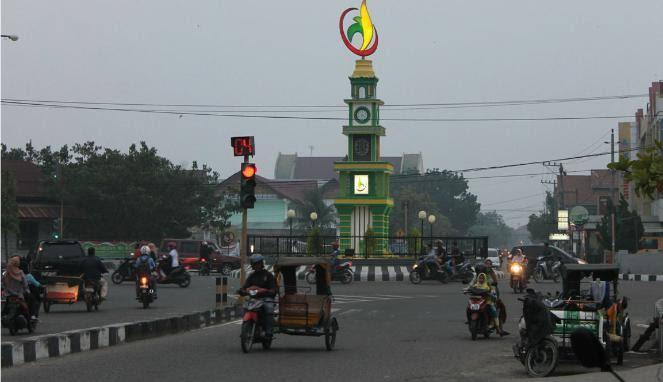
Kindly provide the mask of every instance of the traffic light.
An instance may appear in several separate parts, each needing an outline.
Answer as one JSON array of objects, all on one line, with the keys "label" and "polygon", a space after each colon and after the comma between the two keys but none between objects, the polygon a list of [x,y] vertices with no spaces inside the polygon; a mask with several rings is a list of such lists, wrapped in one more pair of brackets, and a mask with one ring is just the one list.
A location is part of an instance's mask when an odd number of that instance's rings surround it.
[{"label": "traffic light", "polygon": [[255,177],[257,170],[255,164],[251,163],[242,163],[241,170],[240,204],[241,208],[253,208],[256,200],[255,194],[255,190],[256,184]]},{"label": "traffic light", "polygon": [[54,240],[59,240],[60,238],[60,219],[58,218],[59,219],[54,219],[52,222],[51,238]]}]

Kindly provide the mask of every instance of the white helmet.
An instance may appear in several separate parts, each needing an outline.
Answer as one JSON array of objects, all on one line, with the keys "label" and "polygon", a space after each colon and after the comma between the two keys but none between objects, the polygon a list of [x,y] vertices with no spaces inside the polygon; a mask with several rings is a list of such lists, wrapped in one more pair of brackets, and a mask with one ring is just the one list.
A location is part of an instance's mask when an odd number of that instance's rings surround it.
[{"label": "white helmet", "polygon": [[145,245],[140,248],[140,253],[144,255],[148,255],[150,252],[150,248],[146,245]]}]

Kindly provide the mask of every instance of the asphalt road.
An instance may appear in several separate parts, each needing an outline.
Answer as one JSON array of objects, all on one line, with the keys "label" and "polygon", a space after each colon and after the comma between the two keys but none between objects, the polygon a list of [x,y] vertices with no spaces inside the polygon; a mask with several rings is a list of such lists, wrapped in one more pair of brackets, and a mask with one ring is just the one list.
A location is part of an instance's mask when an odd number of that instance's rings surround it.
[{"label": "asphalt road", "polygon": [[[271,351],[256,350],[249,354],[242,354],[239,343],[239,324],[234,322],[201,330],[52,359],[3,370],[2,376],[5,381],[70,381],[74,369],[76,379],[102,381],[142,381],[148,375],[161,381],[209,380],[222,378],[226,380],[327,381],[473,381],[527,379],[524,367],[512,356],[511,347],[516,338],[516,323],[521,309],[516,297],[502,285],[502,296],[509,310],[507,328],[513,334],[504,338],[494,337],[472,341],[464,322],[465,296],[460,293],[461,284],[442,285],[432,282],[417,285],[391,283],[357,283],[346,286],[334,284],[334,314],[338,317],[340,328],[335,351],[326,352],[323,337],[300,337],[277,335]],[[624,293],[632,296],[632,313],[635,321],[645,321],[650,317],[653,303],[661,294],[661,284],[624,282]],[[573,363],[562,363],[557,371],[557,376],[587,372]],[[647,357],[628,354],[622,370],[648,363]],[[545,292],[559,287],[548,283],[540,286]]]},{"label": "asphalt road", "polygon": [[[158,299],[147,309],[143,309],[141,304],[135,299],[135,284],[131,282],[126,282],[116,285],[109,281],[109,290],[108,299],[101,304],[98,311],[87,312],[85,303],[81,301],[71,305],[59,304],[51,306],[50,313],[45,313],[42,305],[40,313],[40,320],[35,335],[51,334],[70,330],[87,328],[118,323],[138,321],[153,318],[166,317],[170,315],[184,314],[196,311],[211,309],[215,308],[215,295],[216,291],[215,276],[200,277],[193,273],[190,287],[182,288],[174,284],[157,285]],[[237,281],[229,279],[229,289],[236,289]],[[11,337],[3,335],[3,341],[23,338],[21,336]],[[9,333],[4,328],[2,334]]]}]

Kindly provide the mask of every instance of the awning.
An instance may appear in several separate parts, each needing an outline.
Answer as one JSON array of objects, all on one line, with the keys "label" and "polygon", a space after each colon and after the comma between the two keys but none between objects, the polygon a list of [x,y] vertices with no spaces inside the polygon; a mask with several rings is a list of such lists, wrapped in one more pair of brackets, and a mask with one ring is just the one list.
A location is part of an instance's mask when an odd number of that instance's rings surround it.
[{"label": "awning", "polygon": [[19,219],[55,219],[59,217],[60,213],[60,209],[58,206],[28,205],[23,205],[19,204],[18,209],[18,215]]}]

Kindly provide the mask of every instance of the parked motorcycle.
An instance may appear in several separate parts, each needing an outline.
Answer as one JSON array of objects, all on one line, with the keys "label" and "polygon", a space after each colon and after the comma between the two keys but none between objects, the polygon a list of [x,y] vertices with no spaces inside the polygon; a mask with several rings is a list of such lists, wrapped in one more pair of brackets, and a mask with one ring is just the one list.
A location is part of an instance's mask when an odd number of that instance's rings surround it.
[{"label": "parked motorcycle", "polygon": [[207,259],[203,258],[202,257],[199,261],[199,275],[202,276],[209,276],[210,274],[210,265]]},{"label": "parked motorcycle", "polygon": [[483,334],[486,339],[493,332],[497,329],[491,326],[491,319],[489,310],[488,297],[489,292],[485,290],[476,288],[470,288],[465,293],[470,295],[466,311],[467,321],[472,340],[476,340],[478,334]]},{"label": "parked motorcycle", "polygon": [[135,280],[135,271],[133,266],[134,260],[133,255],[124,259],[120,264],[116,270],[111,274],[111,279],[114,284],[119,284],[125,281],[131,281]]},{"label": "parked motorcycle", "polygon": [[98,310],[100,303],[101,305],[100,284],[90,280],[85,280],[84,287],[84,300],[86,304],[86,308],[89,313],[93,310],[91,309]]},{"label": "parked motorcycle", "polygon": [[[334,272],[332,272],[332,281],[339,281],[343,284],[348,284],[352,282],[354,278],[354,274],[352,268],[352,262],[348,261],[340,264],[336,266]],[[316,284],[316,273],[315,264],[307,269],[306,276],[306,280],[310,285]]]},{"label": "parked motorcycle", "polygon": [[513,289],[514,293],[522,293],[526,287],[526,283],[524,275],[526,271],[523,263],[515,262],[510,265],[509,269],[510,275],[510,287]]},{"label": "parked motorcycle", "polygon": [[534,271],[533,276],[534,279],[537,283],[546,280],[552,280],[557,283],[561,276],[560,270],[561,264],[560,260],[553,262],[551,266],[545,261],[543,257],[538,257],[537,260]]},{"label": "parked motorcycle", "polygon": [[142,304],[144,309],[148,309],[150,304],[154,301],[155,297],[154,290],[150,284],[150,273],[140,273],[137,278],[137,284],[138,294],[137,298]]},{"label": "parked motorcycle", "polygon": [[436,271],[429,268],[424,261],[422,256],[414,265],[409,275],[410,281],[414,284],[420,284],[424,280],[437,280],[443,283],[447,283],[449,278],[449,274],[442,269]]},{"label": "parked motorcycle", "polygon": [[172,270],[167,276],[163,270],[167,265],[171,261],[169,256],[164,254],[159,260],[157,271],[158,275],[157,282],[159,284],[176,284],[183,288],[190,286],[191,278],[190,273],[183,267],[178,267]]},{"label": "parked motorcycle", "polygon": [[25,302],[14,296],[10,296],[2,303],[2,315],[1,319],[2,327],[8,328],[10,335],[14,335],[18,333],[19,330],[26,329],[29,333],[33,333],[37,325],[37,321],[31,320],[29,316],[25,312],[27,309]]},{"label": "parked motorcycle", "polygon": [[262,309],[264,302],[262,298],[257,298],[258,290],[252,290],[247,293],[240,291],[240,295],[248,296],[249,297],[244,304],[244,312],[241,329],[241,346],[244,353],[249,353],[254,343],[261,343],[264,350],[267,350],[271,348],[272,338],[267,338],[265,335],[262,320]]},{"label": "parked motorcycle", "polygon": [[535,293],[530,289],[524,298],[519,298],[523,303],[523,315],[519,321],[519,329],[520,339],[513,347],[514,354],[525,367],[530,376],[540,378],[550,375],[555,369],[559,361],[559,353],[558,344],[552,335],[555,325],[559,320],[544,304],[541,296]]}]

